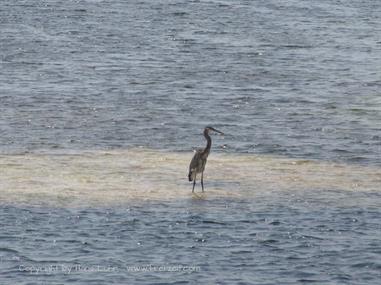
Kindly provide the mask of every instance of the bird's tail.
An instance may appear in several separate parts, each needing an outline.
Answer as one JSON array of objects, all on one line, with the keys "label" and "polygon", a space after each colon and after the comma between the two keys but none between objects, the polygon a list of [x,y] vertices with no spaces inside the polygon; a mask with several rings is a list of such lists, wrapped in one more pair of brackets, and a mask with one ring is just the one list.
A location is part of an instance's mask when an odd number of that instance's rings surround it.
[{"label": "bird's tail", "polygon": [[188,178],[190,182],[193,181],[192,174],[191,170],[190,172],[189,170]]}]

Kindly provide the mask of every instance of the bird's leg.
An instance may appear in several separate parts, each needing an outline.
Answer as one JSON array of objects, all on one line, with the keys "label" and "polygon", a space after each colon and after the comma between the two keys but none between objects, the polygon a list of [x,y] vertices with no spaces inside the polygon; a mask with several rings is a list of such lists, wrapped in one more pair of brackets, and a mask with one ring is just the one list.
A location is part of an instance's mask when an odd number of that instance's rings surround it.
[{"label": "bird's leg", "polygon": [[203,171],[201,174],[201,180],[202,192],[204,192],[204,188],[203,179]]},{"label": "bird's leg", "polygon": [[194,193],[194,190],[196,182],[196,175],[195,175],[193,183],[192,193]]}]

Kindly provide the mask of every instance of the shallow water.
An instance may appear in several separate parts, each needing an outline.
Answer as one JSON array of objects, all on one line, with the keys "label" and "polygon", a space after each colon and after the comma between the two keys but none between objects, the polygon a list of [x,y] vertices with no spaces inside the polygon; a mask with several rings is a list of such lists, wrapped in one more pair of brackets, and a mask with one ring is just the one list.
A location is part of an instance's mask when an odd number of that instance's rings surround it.
[{"label": "shallow water", "polygon": [[[3,177],[0,183],[0,201],[11,203],[13,202],[37,205],[44,203],[56,206],[76,207],[86,205],[101,205],[130,203],[136,200],[153,200],[164,201],[189,199],[191,186],[187,180],[188,166],[193,154],[160,151],[147,149],[130,149],[128,150],[91,151],[68,154],[52,154],[44,153],[0,156],[0,167]],[[292,191],[339,190],[353,192],[369,192],[378,191],[381,183],[381,168],[330,163],[312,160],[288,159],[279,157],[237,154],[211,154],[205,173],[205,184],[208,190],[205,194],[205,198],[250,198],[264,192],[279,191],[294,192]],[[199,193],[200,199],[204,198],[203,193]]]},{"label": "shallow water", "polygon": [[[38,205],[45,203],[62,206],[82,206],[90,203],[115,204],[137,200],[158,200],[163,201],[189,198],[190,185],[187,181],[188,164],[192,157],[192,153],[165,152],[146,149],[131,149],[127,150],[77,152],[70,154],[49,153],[14,155],[0,155],[0,168],[2,173],[0,201],[24,203]],[[213,154],[209,159],[205,178],[208,189],[207,196],[218,197],[251,197],[263,192],[279,191],[316,190],[337,190],[363,192],[378,191],[381,183],[381,169],[377,167],[356,166],[310,160],[290,159],[268,156],[236,154]]]},{"label": "shallow water", "polygon": [[[2,0],[0,4],[0,230],[0,284],[232,284],[378,284],[381,277],[380,219],[381,151],[381,85],[379,68],[381,64],[381,4],[377,1],[304,1],[298,0],[276,1],[217,0],[183,1],[109,1],[97,0],[63,1],[59,0],[43,1]],[[204,145],[202,130],[208,124],[224,131],[225,137],[215,137],[205,176],[206,192],[192,195],[187,173],[193,147]]]}]

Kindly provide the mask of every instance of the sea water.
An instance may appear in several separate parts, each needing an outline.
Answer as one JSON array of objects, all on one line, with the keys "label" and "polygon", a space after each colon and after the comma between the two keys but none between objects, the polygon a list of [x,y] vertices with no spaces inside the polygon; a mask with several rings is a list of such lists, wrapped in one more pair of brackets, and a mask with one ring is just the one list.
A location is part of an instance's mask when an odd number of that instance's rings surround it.
[{"label": "sea water", "polygon": [[[188,1],[80,1],[39,1],[3,0],[0,4],[0,273],[1,284],[373,284],[378,284],[381,277],[381,195],[381,85],[380,76],[381,56],[381,4],[376,1],[246,1],[242,0]],[[186,179],[194,148],[206,145],[201,132],[207,124],[223,131],[225,136],[213,136],[213,146],[205,172],[205,193],[197,183],[195,195],[191,193],[192,185]]]}]

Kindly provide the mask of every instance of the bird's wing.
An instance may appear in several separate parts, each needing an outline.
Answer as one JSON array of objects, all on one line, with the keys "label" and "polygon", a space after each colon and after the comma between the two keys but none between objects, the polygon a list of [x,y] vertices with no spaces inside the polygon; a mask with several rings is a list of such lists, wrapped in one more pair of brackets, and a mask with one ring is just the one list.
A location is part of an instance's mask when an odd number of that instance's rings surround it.
[{"label": "bird's wing", "polygon": [[199,162],[202,158],[202,149],[198,149],[194,155],[191,161],[189,168],[190,171],[196,169],[199,163]]},{"label": "bird's wing", "polygon": [[188,175],[189,181],[192,181],[194,179],[193,174],[197,173],[197,169],[199,168],[200,161],[202,161],[202,150],[197,150],[192,159],[189,166],[189,171]]}]

